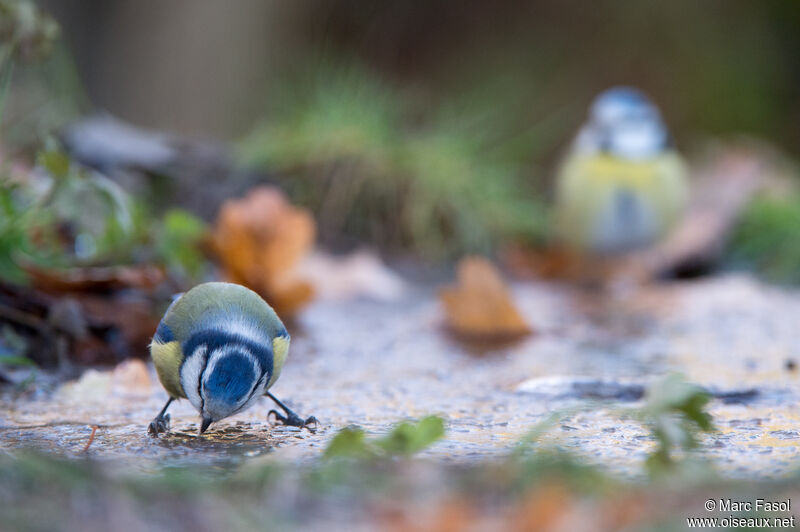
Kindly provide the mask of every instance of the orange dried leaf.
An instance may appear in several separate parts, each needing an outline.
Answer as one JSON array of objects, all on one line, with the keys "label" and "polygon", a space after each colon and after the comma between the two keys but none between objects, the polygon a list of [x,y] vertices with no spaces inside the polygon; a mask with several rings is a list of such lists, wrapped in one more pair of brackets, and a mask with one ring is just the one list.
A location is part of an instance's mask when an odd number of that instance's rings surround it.
[{"label": "orange dried leaf", "polygon": [[280,190],[273,187],[258,187],[250,192],[245,198],[226,201],[221,208],[211,239],[212,248],[220,261],[227,279],[247,286],[259,293],[283,316],[292,316],[314,298],[312,284],[297,278],[294,271],[301,259],[309,253],[313,246],[316,235],[315,223],[309,211],[291,205]]},{"label": "orange dried leaf", "polygon": [[445,308],[447,323],[450,329],[460,335],[479,338],[505,338],[521,336],[532,332],[527,324],[512,302],[510,294],[501,276],[488,260],[478,257],[469,257],[461,260],[458,266],[458,283],[440,290],[440,298]]},{"label": "orange dried leaf", "polygon": [[314,299],[315,293],[313,285],[307,281],[301,280],[289,280],[284,282],[279,281],[274,284],[272,292],[266,296],[273,307],[283,316],[295,316],[300,310]]}]

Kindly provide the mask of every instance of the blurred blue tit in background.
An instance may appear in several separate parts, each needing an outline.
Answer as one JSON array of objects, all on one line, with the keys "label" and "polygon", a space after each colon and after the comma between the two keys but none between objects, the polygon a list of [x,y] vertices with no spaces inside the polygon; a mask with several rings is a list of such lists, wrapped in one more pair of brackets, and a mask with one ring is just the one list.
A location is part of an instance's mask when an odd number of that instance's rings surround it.
[{"label": "blurred blue tit in background", "polygon": [[617,87],[601,93],[592,104],[587,122],[581,129],[563,163],[557,178],[556,199],[556,229],[558,238],[571,248],[586,253],[602,255],[624,253],[654,244],[673,227],[681,215],[688,193],[687,171],[683,160],[671,145],[668,132],[657,107],[641,92],[633,88]]},{"label": "blurred blue tit in background", "polygon": [[187,398],[201,415],[200,435],[212,423],[242,411],[253,405],[260,396],[267,395],[284,411],[285,416],[274,410],[269,411],[283,424],[301,427],[318,423],[313,416],[303,420],[268,391],[277,379],[288,355],[290,337],[284,325],[270,306],[256,293],[245,287],[231,283],[213,282],[199,285],[176,298],[167,310],[156,331],[150,347],[151,355],[160,381],[169,395],[169,399],[162,410],[150,424],[148,432],[155,435],[168,430],[170,416],[166,412],[173,400]]}]

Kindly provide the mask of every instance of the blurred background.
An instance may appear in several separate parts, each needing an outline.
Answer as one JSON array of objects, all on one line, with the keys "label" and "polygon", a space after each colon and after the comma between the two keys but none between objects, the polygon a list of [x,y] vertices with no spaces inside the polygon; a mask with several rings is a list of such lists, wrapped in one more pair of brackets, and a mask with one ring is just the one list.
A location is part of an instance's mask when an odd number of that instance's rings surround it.
[{"label": "blurred background", "polygon": [[[558,165],[596,94],[619,83],[639,87],[659,105],[678,150],[691,162],[695,213],[690,200],[684,240],[699,228],[709,234],[680,248],[653,276],[693,275],[728,268],[751,269],[778,283],[800,281],[800,212],[793,159],[800,147],[800,9],[795,2],[600,2],[591,7],[547,1],[492,3],[326,1],[297,3],[246,1],[85,1],[78,6],[52,1],[0,3],[3,35],[1,148],[5,161],[5,224],[0,234],[2,278],[48,288],[69,286],[65,271],[91,284],[86,267],[135,267],[140,284],[175,291],[197,281],[221,276],[255,287],[292,313],[314,297],[314,283],[297,285],[297,277],[320,275],[330,262],[296,273],[314,246],[338,253],[369,249],[368,264],[378,264],[373,252],[413,275],[429,268],[446,273],[455,260],[476,252],[496,259],[519,276],[563,276],[564,258],[553,248],[551,208]],[[278,251],[264,256],[245,253],[236,235],[248,233],[254,251],[270,240]],[[258,185],[275,186],[269,192],[233,202]],[[114,272],[101,282],[127,287]],[[156,279],[142,272],[151,266]]]},{"label": "blurred background", "polygon": [[[797,57],[800,10],[792,1],[673,3],[601,2],[592,7],[544,1],[461,2],[456,9],[450,2],[263,2],[239,0],[227,4],[204,0],[197,2],[86,1],[78,7],[58,2],[41,2],[63,29],[47,62],[18,70],[15,84],[25,85],[10,97],[2,132],[12,146],[36,140],[86,112],[102,110],[135,126],[192,138],[228,142],[234,147],[236,164],[273,173],[294,200],[311,207],[322,222],[322,238],[331,241],[345,236],[435,255],[488,250],[498,238],[541,239],[546,229],[545,210],[556,159],[579,126],[594,95],[611,85],[626,84],[643,88],[662,109],[679,148],[691,155],[712,137],[756,136],[791,154],[799,148],[800,64]],[[397,223],[384,219],[387,209],[402,213]],[[28,86],[38,74],[41,87]]]},{"label": "blurred background", "polygon": [[396,127],[432,129],[444,113],[488,131],[486,139],[496,145],[526,136],[528,159],[551,154],[578,124],[590,99],[604,88],[621,83],[642,87],[663,109],[678,139],[687,144],[695,137],[736,132],[761,135],[788,149],[798,149],[798,131],[798,8],[794,2],[775,0],[755,4],[735,1],[650,3],[632,2],[598,2],[590,10],[578,4],[544,1],[461,2],[456,10],[449,1],[403,2],[334,1],[293,4],[239,0],[225,5],[209,0],[164,3],[155,1],[84,2],[78,7],[47,1],[41,3],[63,27],[63,52],[72,54],[83,96],[94,106],[140,126],[198,137],[237,140],[288,112],[286,97],[311,90],[310,81],[322,85],[347,82],[375,90],[389,109],[402,114]]}]

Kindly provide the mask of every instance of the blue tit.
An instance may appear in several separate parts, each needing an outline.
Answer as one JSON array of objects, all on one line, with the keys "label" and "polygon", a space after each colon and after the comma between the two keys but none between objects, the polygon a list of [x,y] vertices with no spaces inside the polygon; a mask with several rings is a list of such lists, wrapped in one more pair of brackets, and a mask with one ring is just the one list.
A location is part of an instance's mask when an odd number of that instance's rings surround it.
[{"label": "blue tit", "polygon": [[556,196],[556,220],[558,236],[562,242],[579,251],[603,255],[629,252],[655,243],[675,225],[681,214],[686,201],[688,188],[686,167],[680,155],[671,147],[668,132],[658,109],[644,94],[634,88],[616,87],[601,93],[592,104],[587,122],[581,129],[563,162],[557,177]]},{"label": "blue tit", "polygon": [[285,416],[272,409],[268,416],[274,414],[277,420],[287,425],[302,427],[318,423],[315,418],[302,419],[268,391],[278,378],[289,351],[290,335],[272,308],[256,293],[245,287],[233,283],[212,282],[199,285],[177,297],[169,307],[159,324],[150,346],[150,352],[160,381],[170,398],[150,425],[147,432],[156,435],[169,429],[169,416],[166,412],[173,400],[187,398],[201,415],[200,435],[213,423],[249,408],[263,395],[268,396],[285,412]]}]

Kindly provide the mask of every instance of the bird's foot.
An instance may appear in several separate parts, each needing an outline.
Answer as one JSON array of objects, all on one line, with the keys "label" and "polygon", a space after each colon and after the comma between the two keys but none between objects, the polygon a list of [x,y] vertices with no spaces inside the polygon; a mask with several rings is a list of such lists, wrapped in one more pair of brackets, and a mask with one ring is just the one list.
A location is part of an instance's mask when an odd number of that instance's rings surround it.
[{"label": "bird's foot", "polygon": [[[283,425],[309,429],[310,432],[315,432],[318,427],[319,423],[315,416],[311,416],[304,420],[296,414],[294,412],[288,411],[286,416],[284,416],[274,409],[269,411],[268,416],[268,420],[271,415],[274,415],[277,422]],[[313,429],[310,425],[314,425]]]},{"label": "bird's foot", "polygon": [[169,431],[171,418],[170,414],[165,414],[165,415],[157,417],[149,424],[148,429],[148,433],[153,436],[157,437],[161,433],[165,433]]}]

